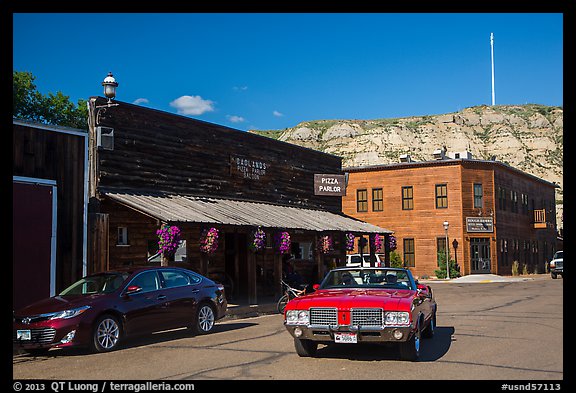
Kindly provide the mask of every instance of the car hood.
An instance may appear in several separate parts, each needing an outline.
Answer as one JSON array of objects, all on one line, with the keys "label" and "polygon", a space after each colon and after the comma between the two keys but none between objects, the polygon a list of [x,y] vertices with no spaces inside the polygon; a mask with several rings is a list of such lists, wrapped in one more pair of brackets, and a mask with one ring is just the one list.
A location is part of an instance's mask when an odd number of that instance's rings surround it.
[{"label": "car hood", "polygon": [[409,311],[416,292],[411,290],[381,289],[363,289],[334,289],[318,290],[314,293],[293,299],[287,305],[286,309],[308,309],[311,307],[326,307],[342,309],[357,308],[383,308],[389,310],[404,310]]},{"label": "car hood", "polygon": [[96,302],[110,295],[106,294],[94,294],[85,296],[78,295],[72,296],[56,296],[38,301],[18,310],[16,310],[15,315],[20,316],[29,316],[66,310],[88,305],[91,306]]}]

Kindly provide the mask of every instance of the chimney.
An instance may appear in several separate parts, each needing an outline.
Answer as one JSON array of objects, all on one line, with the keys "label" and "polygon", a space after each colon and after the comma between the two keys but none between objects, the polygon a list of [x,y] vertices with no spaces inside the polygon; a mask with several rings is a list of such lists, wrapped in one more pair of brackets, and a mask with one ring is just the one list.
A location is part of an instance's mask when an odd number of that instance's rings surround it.
[{"label": "chimney", "polygon": [[400,162],[412,162],[411,156],[408,154],[402,154],[398,157],[400,158]]}]

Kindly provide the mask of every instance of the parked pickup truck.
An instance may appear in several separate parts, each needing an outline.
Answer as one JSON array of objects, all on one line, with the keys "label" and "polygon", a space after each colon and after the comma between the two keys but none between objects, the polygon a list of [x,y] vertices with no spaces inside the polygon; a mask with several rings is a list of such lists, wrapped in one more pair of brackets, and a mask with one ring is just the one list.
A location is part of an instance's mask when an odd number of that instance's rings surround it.
[{"label": "parked pickup truck", "polygon": [[556,279],[558,275],[558,274],[562,276],[563,279],[563,251],[558,251],[554,254],[553,258],[550,262],[549,267],[552,279]]}]

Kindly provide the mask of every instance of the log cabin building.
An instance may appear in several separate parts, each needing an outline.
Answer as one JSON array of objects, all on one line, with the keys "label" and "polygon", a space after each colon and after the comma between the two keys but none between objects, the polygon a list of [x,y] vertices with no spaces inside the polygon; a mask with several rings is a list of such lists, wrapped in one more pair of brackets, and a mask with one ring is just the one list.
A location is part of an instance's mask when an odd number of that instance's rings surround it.
[{"label": "log cabin building", "polygon": [[[344,213],[375,225],[384,225],[393,231],[396,238],[397,252],[405,265],[411,268],[416,275],[423,277],[436,276],[435,271],[444,258],[447,241],[449,258],[456,262],[462,275],[481,273],[511,275],[514,261],[518,261],[521,274],[525,265],[529,273],[542,273],[556,250],[556,226],[555,191],[556,185],[497,161],[473,159],[469,152],[447,153],[439,148],[431,161],[412,161],[408,155],[401,156],[401,162],[393,164],[343,168],[349,175],[347,194],[343,199]],[[447,234],[443,225],[445,221],[449,223]]]},{"label": "log cabin building", "polygon": [[[342,214],[341,196],[317,195],[314,186],[315,174],[342,175],[341,158],[250,133],[174,114],[122,102],[108,105],[103,97],[92,97],[89,102],[90,164],[89,220],[91,233],[90,256],[92,270],[96,271],[131,265],[164,264],[185,267],[228,284],[227,294],[234,298],[244,298],[253,304],[259,297],[279,294],[284,257],[274,239],[282,233],[290,237],[290,246],[286,253],[293,256],[295,268],[310,281],[318,282],[326,266],[345,264],[345,235],[349,233],[359,236],[389,235],[391,231]],[[166,225],[179,227],[182,241],[175,253],[159,254],[157,231]],[[266,234],[264,247],[254,250],[255,234],[259,230]],[[216,236],[214,247],[205,253],[208,231]],[[332,246],[320,251],[319,245],[327,236]]]},{"label": "log cabin building", "polygon": [[39,300],[56,294],[88,272],[86,249],[87,238],[88,174],[88,132],[84,130],[13,119],[13,221],[12,240],[13,308],[17,309]]}]

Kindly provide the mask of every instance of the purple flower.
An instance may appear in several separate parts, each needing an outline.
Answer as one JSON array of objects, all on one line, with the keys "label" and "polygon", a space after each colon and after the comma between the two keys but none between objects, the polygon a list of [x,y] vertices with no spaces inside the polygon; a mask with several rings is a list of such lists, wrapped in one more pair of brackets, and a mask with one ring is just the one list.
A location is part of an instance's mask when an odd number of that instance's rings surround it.
[{"label": "purple flower", "polygon": [[200,251],[209,254],[213,254],[217,250],[218,246],[219,230],[213,227],[212,228],[206,229],[202,231],[200,242]]}]

